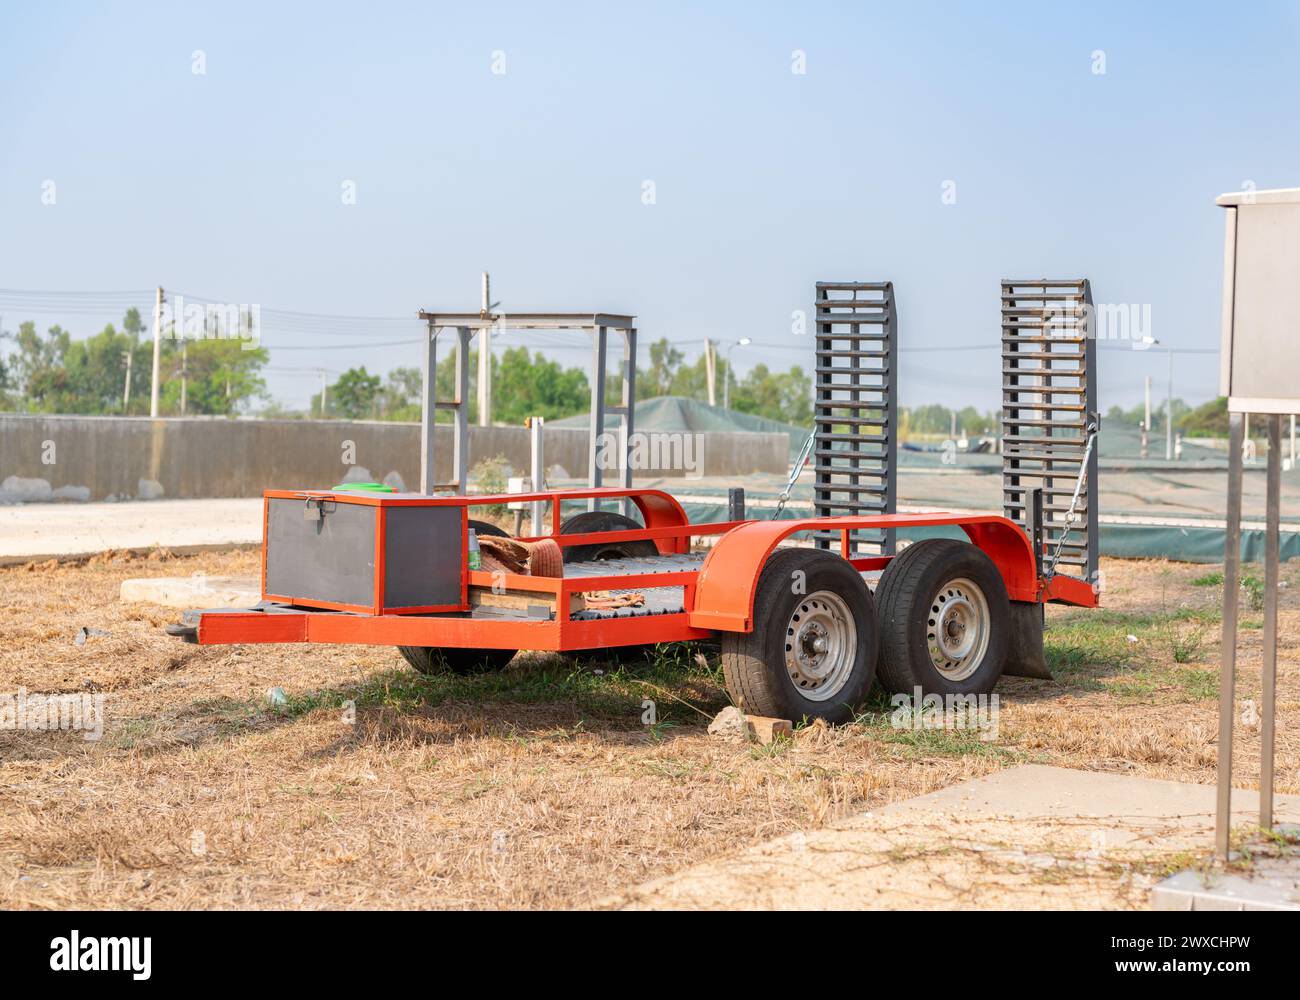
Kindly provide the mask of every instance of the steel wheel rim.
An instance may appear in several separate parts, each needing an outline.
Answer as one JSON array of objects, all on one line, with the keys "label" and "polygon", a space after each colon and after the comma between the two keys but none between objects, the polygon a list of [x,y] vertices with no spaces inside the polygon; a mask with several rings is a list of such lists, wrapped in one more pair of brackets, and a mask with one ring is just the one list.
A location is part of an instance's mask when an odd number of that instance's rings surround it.
[{"label": "steel wheel rim", "polygon": [[988,648],[991,630],[988,602],[981,588],[969,578],[950,580],[937,590],[930,603],[927,625],[927,648],[932,664],[948,680],[958,682],[968,679],[980,666]]},{"label": "steel wheel rim", "polygon": [[819,591],[800,599],[793,611],[787,624],[785,643],[785,668],[794,686],[805,699],[817,702],[830,700],[846,686],[856,661],[857,643],[856,624],[846,602],[838,595],[829,591]]}]

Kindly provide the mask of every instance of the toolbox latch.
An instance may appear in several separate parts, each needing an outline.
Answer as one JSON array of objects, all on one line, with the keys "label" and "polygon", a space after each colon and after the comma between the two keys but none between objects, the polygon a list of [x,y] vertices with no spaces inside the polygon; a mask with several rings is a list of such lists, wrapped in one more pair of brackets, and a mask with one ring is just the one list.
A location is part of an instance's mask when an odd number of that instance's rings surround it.
[{"label": "toolbox latch", "polygon": [[336,506],[335,502],[325,497],[313,497],[309,496],[305,498],[304,518],[309,521],[323,522],[327,512],[334,510]]}]

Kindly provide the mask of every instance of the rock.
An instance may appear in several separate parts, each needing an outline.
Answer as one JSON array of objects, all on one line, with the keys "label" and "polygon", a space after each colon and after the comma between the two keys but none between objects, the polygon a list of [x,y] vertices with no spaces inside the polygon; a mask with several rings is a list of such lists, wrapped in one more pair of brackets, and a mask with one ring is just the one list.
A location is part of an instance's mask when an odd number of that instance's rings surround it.
[{"label": "rock", "polygon": [[369,482],[374,482],[373,477],[370,471],[364,467],[358,465],[354,465],[349,467],[347,472],[341,480],[342,483]]},{"label": "rock", "polygon": [[708,727],[708,735],[747,737],[748,731],[745,716],[735,706],[728,706],[721,710]]},{"label": "rock", "polygon": [[91,498],[91,493],[89,487],[79,486],[63,486],[53,490],[52,495],[53,499],[80,502],[88,502]]},{"label": "rock", "polygon": [[0,497],[6,502],[16,503],[45,502],[52,499],[53,493],[49,482],[45,479],[20,477],[12,474],[0,483]]},{"label": "rock", "polygon": [[788,720],[756,716],[744,716],[748,736],[763,745],[769,745],[779,738],[791,738],[793,734],[792,722]]},{"label": "rock", "polygon": [[83,627],[78,630],[73,643],[78,646],[84,646],[88,639],[94,637],[106,637],[111,634],[107,631],[92,627]]},{"label": "rock", "polygon": [[406,487],[403,479],[398,472],[392,471],[384,477],[383,483],[398,492],[406,492]]},{"label": "rock", "polygon": [[157,480],[143,479],[138,480],[137,493],[138,500],[153,500],[162,498],[165,494],[163,487]]},{"label": "rock", "polygon": [[287,704],[287,697],[283,688],[279,687],[272,687],[266,691],[265,695],[267,703],[270,707],[277,708],[282,707]]},{"label": "rock", "polygon": [[739,737],[766,745],[770,744],[778,738],[793,738],[793,726],[789,720],[743,714],[739,709],[733,706],[728,706],[718,713],[708,728],[708,734],[729,737]]}]

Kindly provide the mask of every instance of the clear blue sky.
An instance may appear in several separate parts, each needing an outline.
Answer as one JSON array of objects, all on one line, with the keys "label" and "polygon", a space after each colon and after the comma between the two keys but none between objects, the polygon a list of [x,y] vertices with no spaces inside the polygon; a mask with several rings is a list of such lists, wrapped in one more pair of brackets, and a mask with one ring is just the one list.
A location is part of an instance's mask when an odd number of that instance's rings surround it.
[{"label": "clear blue sky", "polygon": [[[1151,303],[1154,336],[1181,349],[1217,347],[1223,191],[1300,185],[1300,8],[1295,3],[887,4],[356,4],[4,4],[0,25],[0,288],[90,291],[154,287],[271,309],[367,316],[412,316],[419,307],[477,308],[479,272],[487,268],[506,309],[602,309],[637,313],[644,338],[682,340],[692,356],[704,335],[780,345],[735,351],[737,366],[809,364],[813,345],[790,334],[790,311],[808,306],[816,279],[892,279],[898,289],[903,346],[996,344],[999,278],[1089,275],[1099,302]],[[418,362],[415,346],[323,350],[334,345],[415,337],[414,323],[266,322],[276,397],[302,406],[316,385],[284,368],[365,365],[373,372]],[[902,401],[997,406],[998,362],[993,350],[906,355],[902,367]],[[1109,350],[1102,355],[1102,406],[1136,402],[1146,373],[1163,395],[1164,356]],[[1195,401],[1215,394],[1218,358],[1207,354],[1178,356],[1176,394]],[[29,317],[88,335],[115,315],[5,312],[6,329]],[[589,357],[578,341],[559,354],[548,336],[545,350],[573,365]],[[356,181],[357,204],[342,204],[343,181]],[[790,72],[794,49],[806,52],[806,74]],[[41,204],[44,181],[56,182],[57,204]],[[655,182],[656,204],[642,204],[642,181]],[[940,200],[947,180],[956,181],[956,205]],[[192,73],[193,52],[203,50],[206,73]],[[1105,75],[1094,74],[1094,50],[1105,52]],[[492,73],[495,51],[505,52],[505,74]]]}]

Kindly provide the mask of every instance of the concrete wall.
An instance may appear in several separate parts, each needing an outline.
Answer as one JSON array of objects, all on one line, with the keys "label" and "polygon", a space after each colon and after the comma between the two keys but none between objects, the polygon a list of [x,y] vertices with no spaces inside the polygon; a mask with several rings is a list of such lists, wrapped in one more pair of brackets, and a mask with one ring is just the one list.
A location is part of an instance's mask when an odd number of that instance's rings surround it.
[{"label": "concrete wall", "polygon": [[[380,481],[395,473],[410,490],[419,486],[419,425],[386,422],[36,416],[0,414],[0,500],[171,498],[259,496],[264,488],[326,488],[349,477]],[[690,470],[650,466],[641,475],[734,475],[786,471],[788,441],[784,434],[711,433],[691,437],[684,452],[679,441],[650,441],[649,457],[687,458]],[[523,427],[470,428],[470,464],[503,455],[519,474],[526,474],[529,463],[529,432]],[[587,476],[588,431],[580,429],[547,427],[544,444],[547,467],[560,466],[576,479]],[[452,429],[436,427],[437,481],[451,479]]]}]

